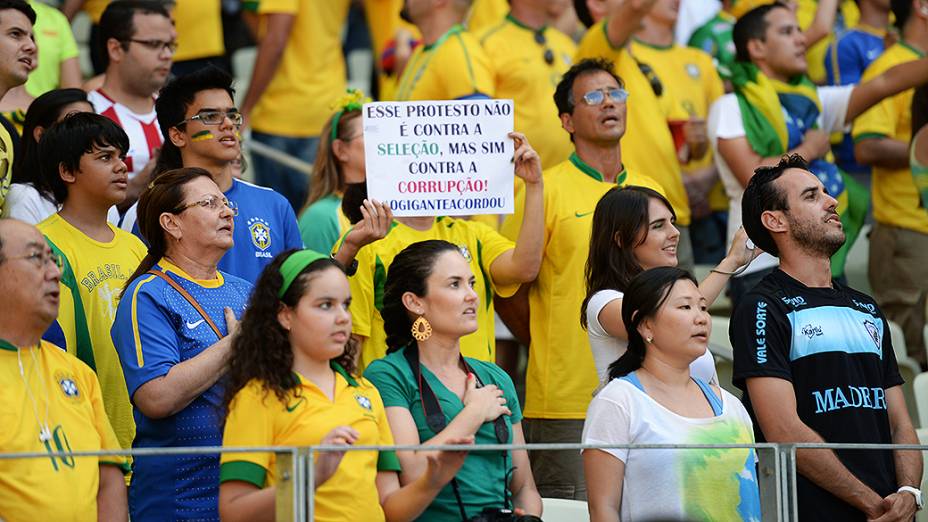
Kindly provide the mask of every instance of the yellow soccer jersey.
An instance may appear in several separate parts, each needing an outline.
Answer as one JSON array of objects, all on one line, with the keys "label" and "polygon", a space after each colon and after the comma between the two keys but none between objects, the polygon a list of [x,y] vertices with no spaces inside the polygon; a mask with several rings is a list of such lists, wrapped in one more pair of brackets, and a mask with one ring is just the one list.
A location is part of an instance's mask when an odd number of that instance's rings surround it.
[{"label": "yellow soccer jersey", "polygon": [[[54,214],[37,226],[53,248],[64,256],[71,273],[63,273],[61,284],[61,302],[57,321],[68,352],[82,360],[97,372],[107,413],[122,447],[130,448],[135,434],[133,415],[122,369],[110,333],[122,287],[147,253],[147,247],[134,235],[110,225],[116,237],[108,243],[94,241],[67,222],[58,214]],[[86,332],[87,338],[80,333]]]},{"label": "yellow soccer jersey", "polygon": [[173,14],[178,36],[178,49],[173,57],[174,61],[180,61],[220,56],[225,53],[223,38],[220,0],[198,0],[194,1],[177,1]]},{"label": "yellow soccer jersey", "polygon": [[450,100],[480,95],[495,97],[495,76],[489,59],[476,38],[459,25],[455,25],[432,45],[419,45],[410,58],[400,78],[395,95],[396,101],[431,100]]},{"label": "yellow soccer jersey", "polygon": [[355,275],[349,278],[352,297],[352,333],[368,338],[364,343],[359,372],[374,360],[386,355],[386,339],[381,314],[385,282],[390,265],[397,254],[412,243],[433,239],[445,240],[458,246],[468,260],[476,280],[475,290],[479,298],[477,315],[478,331],[461,338],[461,351],[464,356],[490,362],[495,362],[495,330],[493,300],[494,292],[506,298],[514,294],[520,285],[497,286],[492,281],[490,267],[499,255],[515,247],[514,243],[483,223],[447,217],[438,217],[429,230],[419,231],[396,221],[386,237],[361,249],[357,255],[358,269]]},{"label": "yellow soccer jersey", "polygon": [[251,118],[251,127],[257,131],[293,137],[310,137],[319,135],[324,124],[332,113],[332,104],[345,93],[346,85],[346,73],[342,50],[341,31],[347,16],[350,0],[261,0],[258,9],[259,14],[283,13],[295,15],[294,25],[276,73],[254,109]]},{"label": "yellow soccer jersey", "polygon": [[557,108],[553,100],[555,89],[562,76],[571,66],[576,47],[571,38],[554,28],[547,27],[536,31],[522,24],[510,14],[479,34],[479,40],[490,59],[496,74],[496,98],[513,99],[515,108],[514,123],[515,129],[526,134],[531,144],[540,155],[544,169],[566,160],[573,150],[569,135],[562,127]]},{"label": "yellow soccer jersey", "polygon": [[[286,402],[281,402],[273,392],[266,392],[259,381],[253,380],[235,395],[226,421],[223,440],[223,446],[304,446],[317,445],[329,431],[339,426],[350,426],[360,433],[356,445],[393,445],[394,441],[380,394],[370,382],[360,377],[353,377],[333,362],[336,378],[334,401],[329,399],[314,383],[299,375],[300,384],[298,392],[291,394]],[[315,515],[317,521],[383,521],[384,517],[375,483],[377,471],[400,471],[399,460],[394,452],[350,451],[345,453],[334,475],[315,491]],[[276,470],[276,456],[272,453],[231,453],[221,455],[220,481],[238,480],[250,483],[260,488],[271,487],[280,482]]]},{"label": "yellow soccer jersey", "polygon": [[469,30],[477,33],[497,23],[509,10],[509,4],[508,0],[473,0],[471,10],[466,24]]},{"label": "yellow soccer jersey", "polygon": [[7,129],[4,125],[0,125],[0,209],[2,209],[6,196],[10,189],[14,156],[13,140]]},{"label": "yellow soccer jersey", "polygon": [[[104,410],[100,389],[95,375],[85,364],[50,343],[42,342],[40,347],[22,348],[17,354],[17,347],[0,339],[0,427],[0,447],[5,452],[48,452],[118,450],[119,446]],[[0,517],[10,522],[24,520],[43,520],[96,521],[99,465],[105,463],[119,466],[123,472],[128,472],[128,463],[121,457],[49,457],[0,461]],[[42,424],[47,424],[51,435],[50,440],[42,442],[39,435]],[[20,360],[23,370],[20,374]]]},{"label": "yellow soccer jersey", "polygon": [[605,19],[590,27],[578,46],[576,59],[603,57],[615,62],[617,74],[623,81],[630,94],[627,105],[626,131],[621,143],[624,163],[630,171],[646,173],[664,187],[668,199],[675,210],[678,224],[685,226],[690,225],[690,211],[687,195],[683,185],[681,170],[671,134],[665,119],[654,116],[664,114],[647,78],[640,71],[635,61],[624,47],[617,48],[612,46],[606,33]]},{"label": "yellow soccer jersey", "polygon": [[[918,190],[914,182],[909,168],[892,169],[873,166],[872,171],[872,190],[874,219],[880,223],[928,234],[928,214],[922,206]],[[911,106],[914,90],[909,90],[883,100],[861,115],[854,122],[852,134],[855,142],[870,138],[886,137],[909,143],[911,139]],[[893,66],[920,58],[924,54],[903,42],[899,42],[886,50],[867,68],[862,77],[862,82],[875,78]]]},{"label": "yellow soccer jersey", "polygon": [[[634,39],[630,44],[631,52],[638,60],[651,66],[656,76],[660,79],[663,89],[659,102],[668,120],[686,120],[692,117],[706,120],[712,103],[724,94],[724,86],[716,70],[711,56],[701,50],[674,44],[667,47],[653,46]],[[723,210],[728,208],[728,200],[719,181],[710,194],[710,200],[713,210]],[[682,167],[684,174],[711,166],[714,160],[711,147],[703,158],[685,163]]]},{"label": "yellow soccer jersey", "polygon": [[111,0],[86,0],[83,5],[82,8],[90,17],[94,24],[99,24],[100,20],[105,9]]},{"label": "yellow soccer jersey", "polygon": [[[526,379],[526,399],[524,415],[528,418],[565,419],[584,419],[593,391],[598,383],[587,334],[579,324],[580,308],[585,295],[584,270],[588,255],[593,212],[600,198],[613,186],[640,185],[665,193],[661,186],[649,177],[625,170],[617,177],[616,183],[604,183],[602,175],[574,154],[566,161],[544,172],[545,230],[543,258],[538,277],[529,289],[531,347]],[[516,194],[515,213],[504,221],[502,233],[511,238],[518,236],[524,209],[524,190]]]}]

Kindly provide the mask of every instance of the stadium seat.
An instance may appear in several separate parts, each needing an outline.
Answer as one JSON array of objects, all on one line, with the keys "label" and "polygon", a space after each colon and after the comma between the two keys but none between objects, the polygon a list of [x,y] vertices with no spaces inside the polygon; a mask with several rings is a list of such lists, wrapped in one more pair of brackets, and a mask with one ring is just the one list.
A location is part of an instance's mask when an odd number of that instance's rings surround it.
[{"label": "stadium seat", "polygon": [[734,395],[740,398],[743,393],[732,384],[733,364],[733,352],[728,332],[729,324],[729,318],[720,316],[711,315],[712,327],[709,342],[709,349],[715,357],[716,369],[718,376],[720,386]]},{"label": "stadium seat", "polygon": [[914,379],[913,386],[913,390],[918,416],[912,420],[920,427],[928,428],[928,372],[919,373]]},{"label": "stadium seat", "polygon": [[869,283],[868,274],[869,240],[869,235],[872,225],[864,225],[861,230],[854,244],[847,254],[845,269],[845,275],[848,286],[868,295],[872,295],[872,291]]},{"label": "stadium seat", "polygon": [[552,498],[543,498],[543,518],[545,522],[589,522],[590,518],[586,501],[582,501]]},{"label": "stadium seat", "polygon": [[902,329],[897,323],[888,320],[889,328],[895,354],[900,373],[905,382],[903,386],[903,390],[909,412],[914,424],[918,427],[928,427],[920,423],[919,418],[916,399],[914,391],[914,383],[916,376],[922,373],[919,364],[907,354],[906,344]]}]

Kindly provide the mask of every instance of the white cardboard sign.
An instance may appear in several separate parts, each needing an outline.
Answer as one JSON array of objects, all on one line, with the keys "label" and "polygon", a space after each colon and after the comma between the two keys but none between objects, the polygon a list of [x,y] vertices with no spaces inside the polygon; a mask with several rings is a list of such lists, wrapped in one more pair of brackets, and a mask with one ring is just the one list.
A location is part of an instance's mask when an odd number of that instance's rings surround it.
[{"label": "white cardboard sign", "polygon": [[512,162],[514,141],[507,134],[513,130],[513,100],[456,100],[452,101],[376,102],[363,105],[363,121],[368,197],[389,204],[395,216],[445,216],[487,214],[512,214],[513,208],[514,166]]}]

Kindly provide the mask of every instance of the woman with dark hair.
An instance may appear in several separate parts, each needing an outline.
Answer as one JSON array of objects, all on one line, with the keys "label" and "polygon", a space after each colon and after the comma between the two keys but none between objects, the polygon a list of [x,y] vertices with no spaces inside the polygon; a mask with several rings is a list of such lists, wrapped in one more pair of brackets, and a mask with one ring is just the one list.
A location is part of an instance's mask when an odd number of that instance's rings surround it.
[{"label": "woman with dark hair", "polygon": [[[350,338],[350,288],[342,266],[328,256],[308,249],[283,253],[265,268],[257,283],[237,336],[233,340],[224,405],[227,413],[223,442],[224,446],[394,445],[381,397],[374,385],[354,373],[355,342]],[[399,462],[394,451],[322,452],[315,462],[315,504],[317,521],[407,521],[417,517],[463,464],[464,452],[436,452],[428,458],[429,468],[416,482],[399,487]],[[224,521],[274,520],[276,476],[275,457],[273,453],[223,454],[220,477],[220,514]],[[460,438],[454,443],[469,442],[473,439]]]},{"label": "woman with dark hair", "polygon": [[[711,328],[706,299],[701,295],[692,275],[675,267],[659,267],[641,273],[630,281],[622,307],[622,317],[628,333],[628,350],[609,367],[610,382],[591,400],[582,435],[583,444],[613,445],[632,444],[754,444],[751,419],[737,397],[690,374],[691,364],[705,352]],[[582,451],[591,520],[595,522],[626,520],[723,520],[760,521],[761,513],[753,449],[671,450],[590,449]]]},{"label": "woman with dark hair", "polygon": [[[156,447],[219,446],[222,442],[222,423],[218,412],[222,404],[223,389],[219,381],[225,373],[230,352],[231,339],[253,287],[248,282],[218,270],[216,265],[232,244],[235,211],[206,170],[194,168],[167,171],[151,182],[138,201],[139,227],[149,246],[147,255],[128,280],[118,304],[112,335],[126,379],[127,390],[135,408],[136,432],[133,448]],[[219,457],[215,455],[138,457],[133,462],[133,477],[129,492],[130,515],[133,521],[191,518],[218,520]]]},{"label": "woman with dark hair", "polygon": [[[397,444],[444,444],[457,438],[474,436],[477,444],[524,444],[519,403],[512,381],[506,373],[494,364],[462,356],[460,339],[478,329],[477,308],[482,305],[474,288],[475,277],[460,248],[444,240],[428,240],[409,245],[394,258],[386,279],[382,311],[389,355],[370,364],[364,375],[380,390]],[[468,455],[455,479],[440,492],[420,519],[431,521],[466,521],[482,512],[514,509],[519,514],[540,516],[542,503],[534,483],[526,450],[511,451],[475,451]],[[400,452],[401,483],[413,482],[426,471],[426,460],[418,453]]]},{"label": "woman with dark hair", "polygon": [[338,102],[339,110],[332,115],[322,129],[307,200],[299,216],[299,228],[304,244],[308,248],[323,252],[330,252],[340,237],[349,227],[349,221],[341,211],[342,196],[348,185],[364,183],[366,179],[364,144],[361,107],[368,99],[357,89],[349,89],[348,94]]},{"label": "woman with dark hair", "polygon": [[[580,322],[587,330],[598,378],[605,381],[607,367],[625,352],[627,341],[626,329],[620,313],[623,297],[632,278],[643,271],[656,267],[677,265],[676,250],[679,234],[675,226],[675,213],[667,199],[653,189],[637,186],[610,189],[599,201],[594,212],[589,253],[585,271],[587,294],[581,308]],[[747,236],[741,229],[736,236],[731,249],[726,257],[699,286],[710,305],[722,291],[729,277],[737,268],[748,264],[758,252],[746,246]],[[712,354],[707,351],[694,362],[693,374],[708,382],[718,382]]]},{"label": "woman with dark hair", "polygon": [[[76,112],[94,112],[85,92],[80,89],[70,88],[53,90],[41,95],[32,102],[25,116],[23,131],[18,152],[14,158],[12,173],[12,185],[3,205],[2,216],[15,218],[33,224],[38,224],[59,210],[51,190],[42,179],[40,166],[39,143],[46,129],[55,123]],[[109,212],[108,221],[118,225],[119,213],[114,206]]]}]

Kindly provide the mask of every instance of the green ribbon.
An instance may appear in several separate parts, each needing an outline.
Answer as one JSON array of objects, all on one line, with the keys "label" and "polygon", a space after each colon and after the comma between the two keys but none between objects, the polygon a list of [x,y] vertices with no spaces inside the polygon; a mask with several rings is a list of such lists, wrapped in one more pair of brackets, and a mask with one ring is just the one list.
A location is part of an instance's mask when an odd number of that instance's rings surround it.
[{"label": "green ribbon", "polygon": [[305,249],[292,253],[281,265],[279,271],[283,279],[283,283],[278,293],[278,298],[282,298],[294,281],[304,269],[312,263],[320,259],[330,258],[328,256],[312,250]]}]

